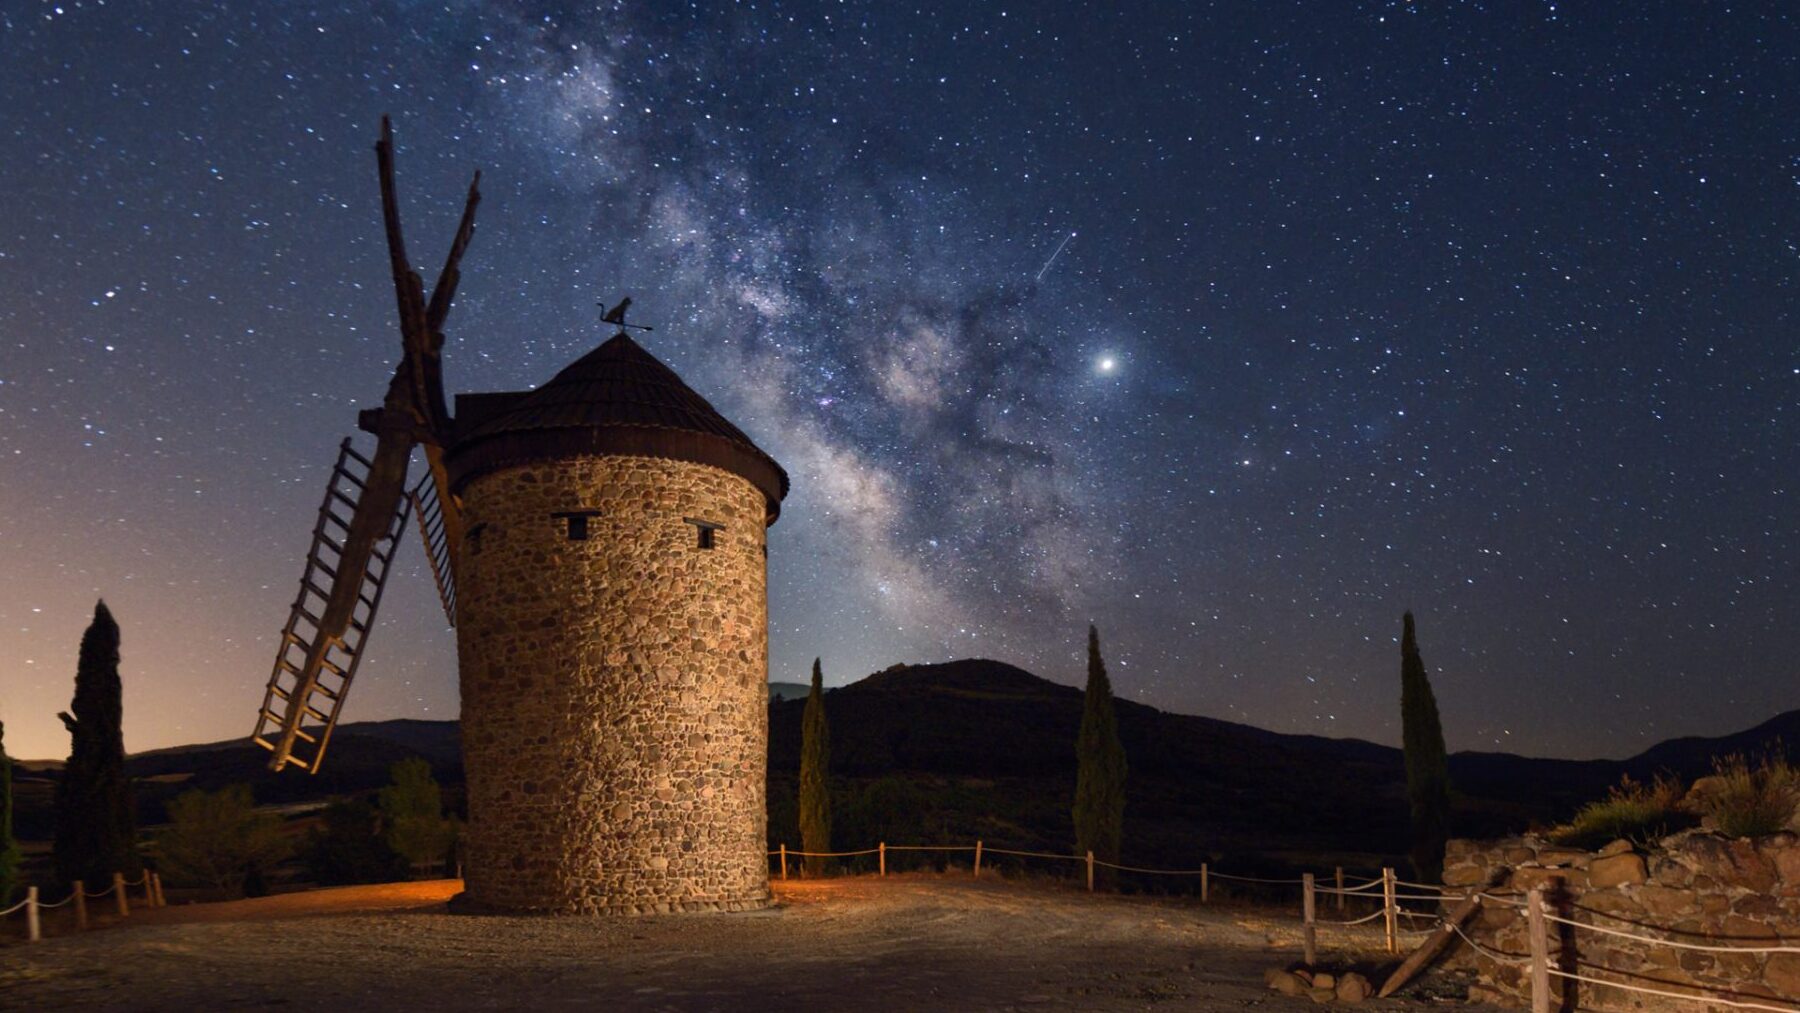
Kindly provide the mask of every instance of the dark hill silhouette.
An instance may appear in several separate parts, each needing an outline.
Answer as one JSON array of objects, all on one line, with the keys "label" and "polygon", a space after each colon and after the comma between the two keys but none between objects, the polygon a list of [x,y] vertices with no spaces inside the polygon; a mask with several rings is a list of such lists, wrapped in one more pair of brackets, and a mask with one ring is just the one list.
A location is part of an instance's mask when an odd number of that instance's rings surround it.
[{"label": "dark hill silhouette", "polygon": [[1695,777],[1710,773],[1711,757],[1740,753],[1750,756],[1759,756],[1767,752],[1789,752],[1793,743],[1800,743],[1800,711],[1789,711],[1745,731],[1712,738],[1691,736],[1667,740],[1626,761],[1624,765],[1634,776],[1643,779],[1659,771],[1670,771],[1685,777]]}]

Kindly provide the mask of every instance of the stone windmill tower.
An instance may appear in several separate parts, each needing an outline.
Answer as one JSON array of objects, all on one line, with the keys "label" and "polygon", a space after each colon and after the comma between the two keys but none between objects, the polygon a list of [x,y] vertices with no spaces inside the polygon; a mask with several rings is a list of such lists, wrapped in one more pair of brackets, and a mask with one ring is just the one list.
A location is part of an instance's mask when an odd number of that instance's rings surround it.
[{"label": "stone windmill tower", "polygon": [[[778,464],[626,333],[622,306],[607,316],[619,333],[535,390],[458,395],[453,415],[445,407],[438,352],[480,195],[472,185],[451,254],[428,300],[402,243],[386,120],[378,150],[388,240],[399,299],[403,354],[381,408],[362,413],[358,424],[378,438],[370,457],[342,442],[251,740],[273,752],[272,766],[318,770],[366,645],[407,516],[416,516],[446,614],[457,630],[469,812],[463,901],[471,908],[578,913],[744,910],[768,903],[765,777],[767,729],[766,527],[775,520],[789,480]],[[415,447],[423,448],[427,475],[409,487],[409,461]]]},{"label": "stone windmill tower", "polygon": [[457,627],[470,818],[465,865],[469,901],[509,909],[641,912],[762,906],[768,899],[766,844],[767,648],[765,527],[774,521],[788,484],[781,468],[676,375],[622,331],[533,392],[458,396],[456,439],[446,453],[452,491],[460,497],[465,535],[458,568]]}]

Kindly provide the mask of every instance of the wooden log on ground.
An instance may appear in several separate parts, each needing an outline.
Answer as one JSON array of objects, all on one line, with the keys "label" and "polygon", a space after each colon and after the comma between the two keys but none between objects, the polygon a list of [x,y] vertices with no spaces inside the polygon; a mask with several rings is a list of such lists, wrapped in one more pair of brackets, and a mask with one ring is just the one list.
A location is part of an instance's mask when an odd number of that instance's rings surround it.
[{"label": "wooden log on ground", "polygon": [[1445,917],[1443,924],[1415,950],[1385,982],[1378,993],[1378,997],[1384,998],[1401,988],[1445,949],[1455,934],[1454,927],[1461,926],[1481,905],[1481,895],[1477,892],[1469,895]]}]

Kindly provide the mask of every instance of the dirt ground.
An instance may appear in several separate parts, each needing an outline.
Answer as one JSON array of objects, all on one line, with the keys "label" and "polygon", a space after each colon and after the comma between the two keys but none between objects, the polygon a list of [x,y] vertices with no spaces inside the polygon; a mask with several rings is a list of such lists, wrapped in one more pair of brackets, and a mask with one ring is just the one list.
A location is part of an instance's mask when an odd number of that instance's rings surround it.
[{"label": "dirt ground", "polygon": [[[459,881],[342,888],[228,903],[146,909],[104,929],[0,948],[0,1007],[11,1009],[464,1009],[751,1010],[759,1009],[1000,1010],[1294,1010],[1314,1008],[1310,1001],[1274,996],[1262,987],[1263,970],[1295,960],[1301,945],[1292,913],[1088,894],[1059,884],[970,879],[965,872],[777,883],[779,907],[749,914],[696,914],[604,920],[450,915],[444,907]],[[1437,1002],[1401,999],[1363,1004],[1367,1009],[1422,1009]],[[1324,961],[1356,956],[1328,943]],[[1353,951],[1374,937],[1357,935]]]}]

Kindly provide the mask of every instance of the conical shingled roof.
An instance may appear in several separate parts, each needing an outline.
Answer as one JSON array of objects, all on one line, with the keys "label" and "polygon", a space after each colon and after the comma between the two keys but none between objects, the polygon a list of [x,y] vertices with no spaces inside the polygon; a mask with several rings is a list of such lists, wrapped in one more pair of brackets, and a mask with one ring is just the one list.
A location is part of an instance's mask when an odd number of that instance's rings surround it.
[{"label": "conical shingled roof", "polygon": [[525,462],[588,453],[656,456],[713,465],[743,476],[766,494],[771,524],[788,489],[788,476],[779,465],[674,372],[622,332],[559,372],[552,380],[530,392],[479,395],[457,398],[457,436],[446,457],[456,489],[478,474]]}]

